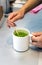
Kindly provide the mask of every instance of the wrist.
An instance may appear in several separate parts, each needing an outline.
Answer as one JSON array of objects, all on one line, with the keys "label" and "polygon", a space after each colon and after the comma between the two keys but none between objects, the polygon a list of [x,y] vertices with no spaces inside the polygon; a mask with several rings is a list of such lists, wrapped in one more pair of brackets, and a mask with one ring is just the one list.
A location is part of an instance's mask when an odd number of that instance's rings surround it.
[{"label": "wrist", "polygon": [[26,10],[25,7],[23,7],[19,10],[25,15]]}]

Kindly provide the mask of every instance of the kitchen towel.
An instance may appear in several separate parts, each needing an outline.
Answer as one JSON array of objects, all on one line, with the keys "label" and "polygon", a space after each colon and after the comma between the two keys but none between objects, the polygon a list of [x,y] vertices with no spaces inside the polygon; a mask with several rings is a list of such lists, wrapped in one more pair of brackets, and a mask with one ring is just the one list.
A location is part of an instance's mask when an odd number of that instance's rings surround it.
[{"label": "kitchen towel", "polygon": [[42,8],[42,4],[39,5],[30,11],[30,12],[35,14],[39,12]]}]

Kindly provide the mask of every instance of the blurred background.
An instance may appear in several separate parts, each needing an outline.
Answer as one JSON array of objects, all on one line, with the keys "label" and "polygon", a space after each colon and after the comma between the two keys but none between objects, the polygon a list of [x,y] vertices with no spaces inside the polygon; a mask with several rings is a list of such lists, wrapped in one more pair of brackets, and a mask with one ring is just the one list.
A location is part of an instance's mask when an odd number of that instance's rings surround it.
[{"label": "blurred background", "polygon": [[[16,8],[19,9],[27,0],[0,0],[0,6],[4,7],[3,8],[3,12],[7,14],[13,11],[15,7]],[[20,4],[20,7],[19,6]]]}]

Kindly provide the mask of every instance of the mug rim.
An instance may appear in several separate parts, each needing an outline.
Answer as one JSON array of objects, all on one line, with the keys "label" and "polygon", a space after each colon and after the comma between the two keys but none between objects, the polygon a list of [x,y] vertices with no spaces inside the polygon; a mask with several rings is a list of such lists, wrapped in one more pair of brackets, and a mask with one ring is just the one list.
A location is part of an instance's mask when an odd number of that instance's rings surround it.
[{"label": "mug rim", "polygon": [[20,28],[16,27],[13,32],[17,29],[19,30],[19,29],[27,31],[29,34],[25,36],[21,37],[20,36],[16,36],[16,35],[12,33],[12,35],[18,38],[24,38],[29,36],[30,34],[30,33],[29,29],[25,28],[20,27],[22,28]]}]

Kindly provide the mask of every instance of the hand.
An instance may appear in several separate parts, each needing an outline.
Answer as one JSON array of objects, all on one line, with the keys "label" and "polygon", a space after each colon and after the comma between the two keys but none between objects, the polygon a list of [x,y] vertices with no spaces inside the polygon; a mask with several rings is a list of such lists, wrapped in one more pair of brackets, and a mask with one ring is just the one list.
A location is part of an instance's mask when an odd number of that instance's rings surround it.
[{"label": "hand", "polygon": [[24,11],[22,10],[21,10],[14,12],[10,13],[8,19],[7,18],[7,23],[8,27],[12,27],[15,26],[15,21],[24,17]]},{"label": "hand", "polygon": [[42,48],[42,32],[36,32],[31,34],[33,35],[32,39],[32,44],[40,48]]}]

